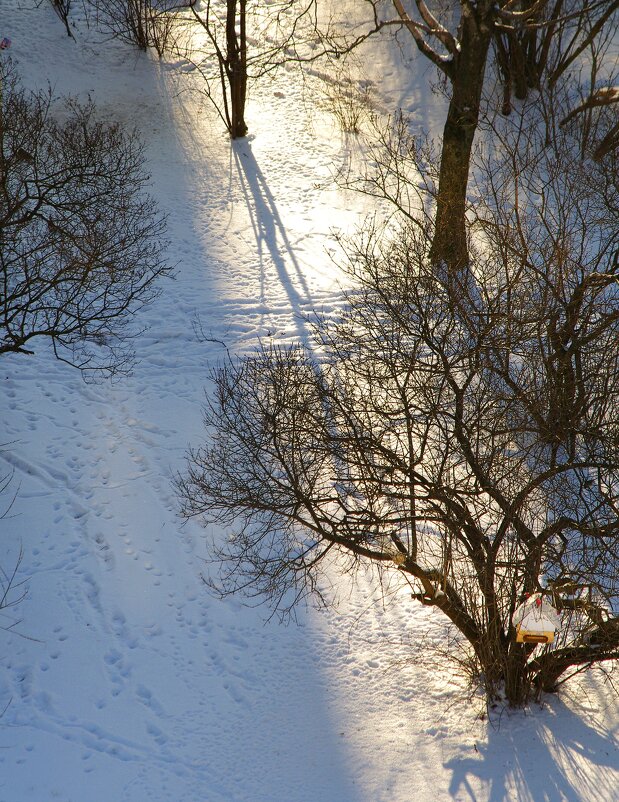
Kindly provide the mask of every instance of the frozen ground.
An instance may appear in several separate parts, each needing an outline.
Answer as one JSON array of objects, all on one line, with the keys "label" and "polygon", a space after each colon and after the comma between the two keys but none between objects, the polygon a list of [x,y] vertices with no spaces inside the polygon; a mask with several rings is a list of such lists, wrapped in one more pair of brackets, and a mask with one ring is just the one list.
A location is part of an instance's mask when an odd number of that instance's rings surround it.
[{"label": "frozen ground", "polygon": [[[51,359],[43,346],[36,357],[11,356],[2,358],[0,475],[10,468],[18,495],[9,517],[1,522],[1,564],[8,570],[24,550],[18,578],[26,583],[28,597],[3,620],[21,622],[0,638],[0,802],[502,802],[612,802],[619,799],[618,702],[607,685],[585,681],[568,694],[521,714],[505,713],[491,725],[479,718],[480,700],[469,702],[450,673],[433,665],[417,646],[437,623],[404,594],[385,608],[375,603],[370,585],[362,583],[331,612],[300,611],[298,626],[283,627],[235,601],[217,601],[207,594],[200,578],[205,550],[201,527],[179,521],[170,477],[182,467],[186,445],[201,439],[200,409],[209,365],[218,357],[218,346],[199,341],[194,324],[238,350],[249,349],[259,336],[304,337],[303,312],[338,304],[338,275],[327,255],[334,246],[332,228],[350,231],[369,207],[362,198],[339,191],[329,178],[355,156],[328,116],[309,111],[286,72],[253,96],[248,116],[253,136],[231,146],[210,109],[179,89],[177,69],[113,42],[99,42],[81,25],[72,43],[48,5],[1,0],[0,36],[10,36],[23,80],[32,87],[50,81],[58,91],[92,95],[102,113],[139,127],[147,144],[153,190],[170,219],[171,259],[178,264],[176,279],[142,319],[149,329],[135,342],[139,363],[132,377],[115,384],[85,385],[76,371]],[[424,126],[441,115],[431,94],[417,89],[398,52],[382,48],[367,58],[385,104],[404,104]]]}]

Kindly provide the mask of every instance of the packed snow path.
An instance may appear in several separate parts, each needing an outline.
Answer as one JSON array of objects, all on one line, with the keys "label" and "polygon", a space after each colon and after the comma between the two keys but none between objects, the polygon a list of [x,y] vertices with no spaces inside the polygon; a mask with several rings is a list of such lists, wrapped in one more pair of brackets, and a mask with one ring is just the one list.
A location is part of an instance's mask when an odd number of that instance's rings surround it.
[{"label": "packed snow path", "polygon": [[[135,341],[138,363],[133,376],[113,384],[85,385],[76,371],[53,360],[41,345],[36,357],[12,356],[2,358],[2,474],[12,470],[16,501],[2,524],[2,568],[10,570],[24,549],[18,576],[29,595],[2,619],[11,630],[0,634],[0,802],[403,802],[532,800],[606,802],[619,798],[616,700],[609,686],[581,685],[577,706],[569,696],[529,715],[504,716],[498,729],[479,719],[480,700],[469,703],[448,670],[439,672],[419,647],[423,633],[433,633],[436,622],[405,595],[384,609],[363,582],[331,613],[300,612],[299,626],[284,627],[234,600],[218,601],[203,586],[204,533],[196,523],[181,525],[172,486],[173,473],[183,468],[186,446],[203,438],[200,409],[208,370],[221,353],[218,344],[203,341],[197,330],[238,350],[250,349],[259,337],[304,338],[303,313],[338,306],[338,275],[327,255],[333,248],[332,226],[350,232],[367,208],[362,198],[337,191],[330,175],[351,154],[330,120],[316,110],[310,115],[286,73],[254,95],[248,115],[253,136],[231,146],[211,111],[189,93],[178,93],[177,65],[161,63],[115,42],[100,41],[83,26],[72,43],[51,9],[4,0],[0,34],[10,36],[24,83],[94,97],[101,114],[141,128],[156,197],[169,217],[170,259],[177,264],[177,280],[164,283],[162,296],[142,317],[147,331]],[[383,48],[372,58],[382,90],[401,88],[396,100],[426,119],[433,96],[421,93],[400,57]]]}]

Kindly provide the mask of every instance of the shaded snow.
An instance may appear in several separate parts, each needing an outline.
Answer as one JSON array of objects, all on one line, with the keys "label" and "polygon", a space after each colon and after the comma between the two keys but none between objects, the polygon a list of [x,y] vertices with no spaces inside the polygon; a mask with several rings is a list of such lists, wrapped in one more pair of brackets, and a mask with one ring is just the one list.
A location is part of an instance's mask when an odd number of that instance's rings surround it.
[{"label": "shaded snow", "polygon": [[[164,295],[139,318],[149,329],[135,341],[139,362],[133,376],[116,384],[85,385],[77,372],[53,360],[41,344],[36,357],[2,357],[2,443],[0,475],[10,468],[18,498],[2,524],[2,566],[9,571],[23,547],[19,579],[27,581],[28,598],[4,617],[6,626],[21,618],[12,632],[0,633],[0,724],[0,802],[406,802],[530,800],[608,802],[619,798],[618,705],[609,685],[583,681],[572,693],[521,714],[497,713],[492,727],[479,718],[480,700],[467,703],[462,686],[447,670],[439,670],[419,648],[422,634],[435,635],[439,622],[403,592],[385,608],[377,603],[370,583],[361,581],[333,613],[299,612],[299,626],[283,627],[235,600],[217,601],[207,594],[201,580],[206,550],[201,527],[180,522],[170,479],[183,465],[186,446],[202,439],[200,408],[209,365],[221,354],[217,344],[201,342],[194,325],[240,352],[271,333],[284,341],[305,336],[302,315],[314,308],[330,310],[339,304],[338,274],[327,254],[334,246],[332,227],[351,231],[368,208],[366,199],[337,190],[330,178],[351,154],[333,124],[318,112],[310,113],[287,72],[255,93],[248,114],[252,137],[231,146],[211,110],[187,91],[175,68],[113,42],[100,41],[81,24],[72,43],[47,4],[38,9],[4,0],[0,35],[9,37],[25,83],[37,87],[49,79],[58,91],[93,96],[102,114],[139,127],[146,142],[154,193],[169,216],[170,259],[177,264],[177,279],[164,285]],[[420,65],[408,73],[399,54],[382,47],[371,57],[376,85],[386,76],[384,104],[399,103],[414,111],[420,126],[441,119]]]}]

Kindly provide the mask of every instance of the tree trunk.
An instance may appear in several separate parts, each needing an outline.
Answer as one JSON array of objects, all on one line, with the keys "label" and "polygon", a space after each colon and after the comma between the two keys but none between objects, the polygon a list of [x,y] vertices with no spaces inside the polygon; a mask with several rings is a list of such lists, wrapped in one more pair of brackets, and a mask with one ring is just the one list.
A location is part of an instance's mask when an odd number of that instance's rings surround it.
[{"label": "tree trunk", "polygon": [[523,47],[523,42],[515,31],[511,31],[509,34],[510,67],[513,78],[514,94],[517,99],[522,100],[526,99],[528,92],[527,69],[526,59]]},{"label": "tree trunk", "polygon": [[444,128],[434,236],[430,256],[435,265],[442,261],[451,271],[463,268],[468,263],[468,252],[465,223],[467,187],[472,146],[478,123],[481,97],[488,51],[491,38],[491,22],[484,19],[491,12],[473,11],[467,7],[463,13],[460,50],[453,63],[452,82],[452,95]]},{"label": "tree trunk", "polygon": [[247,52],[246,29],[246,0],[238,0],[238,30],[237,26],[237,0],[227,0],[226,35],[227,61],[227,73],[230,90],[230,135],[232,139],[244,137],[248,130],[244,117],[247,85]]},{"label": "tree trunk", "polygon": [[512,641],[508,647],[504,679],[504,686],[505,696],[509,705],[515,708],[522,707],[528,700],[531,689],[531,681],[527,671],[527,660],[532,648]]}]

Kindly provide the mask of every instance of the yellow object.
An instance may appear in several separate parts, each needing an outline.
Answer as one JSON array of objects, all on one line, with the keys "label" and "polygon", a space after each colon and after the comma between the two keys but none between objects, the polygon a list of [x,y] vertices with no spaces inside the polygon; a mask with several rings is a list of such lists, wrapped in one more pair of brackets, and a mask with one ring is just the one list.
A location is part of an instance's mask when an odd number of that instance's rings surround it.
[{"label": "yellow object", "polygon": [[550,643],[554,640],[555,632],[553,631],[534,631],[528,630],[519,625],[516,629],[517,636],[515,640],[519,643],[534,643],[539,644]]}]

